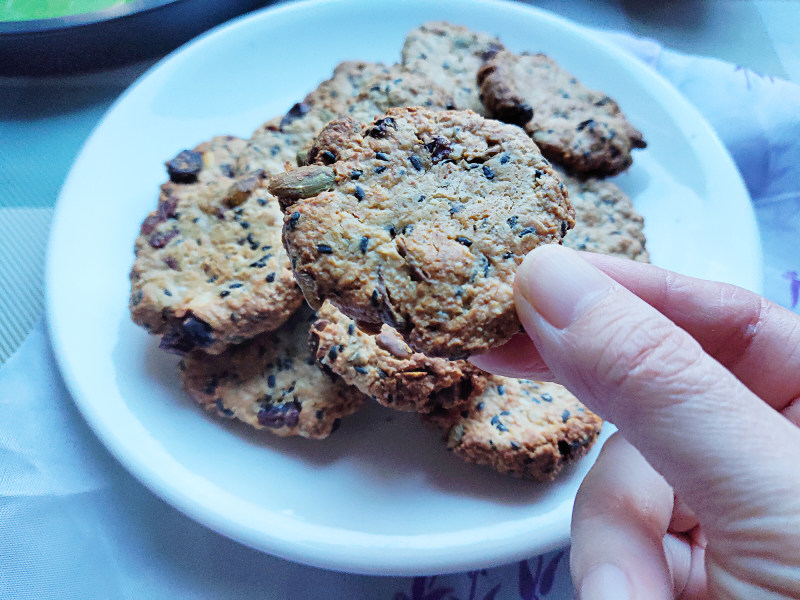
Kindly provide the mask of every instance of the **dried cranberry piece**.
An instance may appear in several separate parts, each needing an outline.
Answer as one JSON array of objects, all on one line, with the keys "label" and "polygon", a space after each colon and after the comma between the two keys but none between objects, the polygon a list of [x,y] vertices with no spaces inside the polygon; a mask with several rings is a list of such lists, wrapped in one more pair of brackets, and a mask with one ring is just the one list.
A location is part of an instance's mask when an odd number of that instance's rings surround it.
[{"label": "dried cranberry piece", "polygon": [[199,174],[203,166],[202,153],[191,150],[184,150],[174,158],[166,163],[167,170],[170,180],[175,183],[185,184],[196,182]]}]

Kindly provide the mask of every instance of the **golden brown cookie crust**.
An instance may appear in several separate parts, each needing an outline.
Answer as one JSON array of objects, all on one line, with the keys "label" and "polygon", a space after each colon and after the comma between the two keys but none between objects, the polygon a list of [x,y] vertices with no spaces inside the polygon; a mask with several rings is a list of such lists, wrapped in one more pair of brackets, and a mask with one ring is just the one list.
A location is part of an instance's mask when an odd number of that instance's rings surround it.
[{"label": "golden brown cookie crust", "polygon": [[610,181],[591,178],[579,180],[561,173],[561,177],[568,190],[571,203],[575,210],[575,226],[563,240],[563,245],[577,250],[593,252],[626,258],[642,262],[649,262],[649,254],[646,248],[646,239],[644,233],[644,219],[635,209],[630,199],[620,188]]},{"label": "golden brown cookie crust", "polygon": [[543,243],[558,243],[573,223],[573,213],[564,187],[531,140],[519,128],[483,118],[469,111],[431,111],[415,108],[390,109],[385,117],[365,126],[344,118],[333,122],[321,132],[309,156],[319,165],[329,164],[335,174],[334,189],[296,202],[285,210],[284,240],[298,281],[309,303],[318,308],[326,297],[350,317],[374,329],[385,323],[397,330],[412,348],[433,357],[462,358],[504,343],[521,328],[513,304],[513,278],[516,267],[530,250]]},{"label": "golden brown cookie crust", "polygon": [[145,219],[135,244],[136,257],[130,275],[131,282],[130,309],[133,320],[152,334],[162,336],[161,348],[180,354],[199,348],[211,353],[219,353],[228,345],[280,326],[301,304],[302,296],[295,283],[281,239],[282,216],[278,202],[266,189],[264,179],[258,176],[234,179],[232,166],[244,141],[224,135],[197,147],[195,151],[182,153],[184,166],[195,159],[202,167],[191,177],[185,174],[180,177],[185,183],[168,182],[162,186],[158,209]]},{"label": "golden brown cookie crust", "polygon": [[318,312],[318,319],[311,328],[312,347],[316,348],[316,359],[324,367],[342,377],[348,384],[353,385],[385,406],[397,409],[424,413],[461,406],[484,390],[486,375],[467,361],[433,358],[412,350],[393,329],[384,324],[378,335],[371,335],[360,330],[354,321],[326,301]]},{"label": "golden brown cookie crust", "polygon": [[476,80],[478,69],[495,53],[503,49],[502,43],[495,37],[473,31],[468,28],[444,22],[429,22],[410,32],[406,38],[402,51],[402,64],[407,68],[436,82],[452,94],[456,109],[468,109],[480,114],[484,114],[484,107],[480,100]]},{"label": "golden brown cookie crust", "polygon": [[545,156],[572,171],[586,175],[613,175],[627,168],[632,163],[631,150],[647,146],[641,133],[628,122],[615,101],[603,93],[590,90],[545,54],[516,54],[506,51],[499,51],[480,68],[477,75],[481,98],[488,114],[504,121],[522,126],[541,149]]},{"label": "golden brown cookie crust", "polygon": [[491,376],[484,392],[471,400],[466,408],[456,409],[426,416],[427,421],[444,431],[448,448],[467,462],[488,466],[500,472],[519,477],[546,481],[554,479],[565,466],[586,454],[599,435],[602,425],[601,419],[582,405],[572,394],[558,384]]},{"label": "golden brown cookie crust", "polygon": [[316,317],[308,308],[303,308],[278,330],[263,334],[242,344],[229,347],[224,353],[214,356],[201,352],[193,352],[182,360],[181,367],[184,388],[192,399],[204,408],[224,418],[236,419],[258,429],[264,429],[278,436],[300,436],[313,439],[324,438],[337,429],[341,418],[354,412],[362,405],[366,397],[354,387],[348,385],[338,377],[322,371],[316,363],[308,345],[309,327]]}]

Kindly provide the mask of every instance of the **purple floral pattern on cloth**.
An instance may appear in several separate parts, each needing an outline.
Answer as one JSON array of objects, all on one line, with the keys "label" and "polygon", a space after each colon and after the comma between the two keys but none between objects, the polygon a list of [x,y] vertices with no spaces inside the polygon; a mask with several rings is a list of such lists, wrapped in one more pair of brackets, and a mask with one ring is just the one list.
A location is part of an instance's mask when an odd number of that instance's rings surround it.
[{"label": "purple floral pattern on cloth", "polygon": [[547,554],[495,569],[470,571],[462,574],[447,576],[416,577],[410,583],[410,590],[397,591],[390,600],[565,600],[572,597],[565,549],[556,552]]}]

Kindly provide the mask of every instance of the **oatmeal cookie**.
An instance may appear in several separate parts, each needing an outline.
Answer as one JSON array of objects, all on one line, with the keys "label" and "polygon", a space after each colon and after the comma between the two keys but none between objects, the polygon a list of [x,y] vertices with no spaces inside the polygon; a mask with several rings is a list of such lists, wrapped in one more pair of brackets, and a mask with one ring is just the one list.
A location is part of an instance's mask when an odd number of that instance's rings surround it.
[{"label": "oatmeal cookie", "polygon": [[318,320],[311,327],[312,347],[316,348],[315,356],[319,363],[383,405],[397,409],[426,413],[436,409],[448,409],[462,405],[475,395],[483,391],[487,375],[466,361],[433,358],[411,350],[398,334],[385,324],[378,335],[370,335],[360,330],[353,320],[343,314],[327,301],[318,312]]},{"label": "oatmeal cookie", "polygon": [[324,107],[317,107],[304,103],[297,103],[285,115],[266,122],[254,132],[239,156],[236,166],[236,172],[241,176],[264,174],[271,175],[284,172],[287,168],[295,165],[297,161],[297,154],[328,122],[336,117],[335,113]]},{"label": "oatmeal cookie", "polygon": [[442,22],[429,22],[408,33],[402,51],[402,64],[410,70],[425,76],[452,92],[455,108],[462,109],[469,109],[479,114],[484,114],[484,107],[480,100],[476,80],[477,71],[485,61],[503,48],[502,43],[497,38],[462,27]]},{"label": "oatmeal cookie", "polygon": [[566,464],[576,460],[586,454],[598,436],[602,425],[601,419],[582,405],[571,393],[558,384],[490,376],[486,390],[471,400],[467,407],[434,413],[423,418],[444,431],[448,448],[467,462],[489,466],[502,473],[544,481],[554,479]]},{"label": "oatmeal cookie", "polygon": [[575,222],[565,188],[531,140],[519,128],[483,118],[469,111],[430,111],[418,108],[390,109],[385,117],[365,126],[345,117],[332,122],[321,132],[309,156],[314,165],[297,169],[300,174],[327,174],[333,188],[291,204],[281,177],[272,179],[273,190],[285,197],[284,241],[297,279],[309,304],[318,309],[326,298],[368,329],[376,330],[383,322],[397,330],[414,349],[433,357],[462,358],[502,344],[521,328],[514,309],[512,285],[515,269],[529,251],[542,243],[558,243]]},{"label": "oatmeal cookie", "polygon": [[378,63],[348,61],[337,66],[331,79],[324,81],[300,103],[296,104],[282,117],[270,120],[256,130],[239,158],[237,172],[241,174],[250,174],[263,171],[268,174],[282,173],[289,166],[305,163],[304,158],[314,138],[325,125],[338,116],[346,115],[363,122],[370,122],[393,106],[421,106],[436,110],[453,108],[453,100],[448,92],[431,80],[397,65],[389,66]]},{"label": "oatmeal cookie", "polygon": [[244,146],[244,141],[231,137],[217,137],[191,151],[185,151],[167,164],[171,180],[162,186],[158,208],[145,219],[135,244],[135,259],[130,275],[131,283],[130,310],[134,322],[161,338],[161,348],[179,354],[198,348],[218,354],[228,345],[280,326],[301,304],[302,296],[294,281],[287,256],[281,242],[282,216],[278,202],[267,190],[260,175],[234,179],[233,166],[237,154]]},{"label": "oatmeal cookie", "polygon": [[632,164],[631,149],[647,147],[642,134],[628,122],[615,101],[602,92],[589,90],[551,58],[543,54],[516,54],[506,51],[498,51],[479,69],[477,77],[481,98],[489,115],[504,121],[522,126],[541,149],[545,156],[563,165],[569,170],[586,175],[612,175],[620,172]]},{"label": "oatmeal cookie", "polygon": [[242,344],[229,347],[224,353],[215,356],[195,351],[181,360],[180,367],[184,387],[190,397],[202,407],[223,417],[239,420],[258,429],[266,429],[279,436],[299,436],[315,439],[324,438],[337,429],[341,418],[354,412],[361,406],[366,398],[362,393],[339,378],[320,369],[311,353],[308,342],[309,328],[316,317],[308,308],[302,308],[277,331],[265,333]]},{"label": "oatmeal cookie", "polygon": [[643,231],[644,219],[634,208],[630,199],[613,182],[591,178],[582,181],[562,174],[561,177],[569,193],[570,201],[575,210],[575,226],[563,240],[563,245],[575,249],[622,257],[642,262],[649,262],[649,254],[645,247],[646,241]]}]

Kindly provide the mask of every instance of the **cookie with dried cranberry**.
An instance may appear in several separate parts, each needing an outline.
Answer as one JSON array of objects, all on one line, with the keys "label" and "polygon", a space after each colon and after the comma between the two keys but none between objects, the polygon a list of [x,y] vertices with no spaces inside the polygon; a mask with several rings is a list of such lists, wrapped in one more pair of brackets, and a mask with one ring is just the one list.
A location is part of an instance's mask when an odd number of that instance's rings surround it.
[{"label": "cookie with dried cranberry", "polygon": [[646,246],[646,239],[643,231],[644,219],[635,209],[630,199],[620,188],[610,181],[591,178],[582,181],[561,173],[561,177],[568,190],[571,203],[575,210],[575,226],[563,240],[563,245],[575,249],[623,257],[642,262],[649,262],[649,255]]},{"label": "cookie with dried cranberry", "polygon": [[406,38],[402,51],[402,65],[410,70],[436,82],[451,92],[457,109],[469,109],[479,114],[484,114],[484,107],[480,100],[476,80],[477,72],[487,59],[504,48],[499,39],[464,27],[442,22],[429,22],[410,32]]},{"label": "cookie with dried cranberry", "polygon": [[412,350],[394,330],[384,324],[378,335],[370,335],[360,330],[354,321],[326,301],[318,312],[318,319],[311,327],[311,338],[317,361],[325,368],[340,376],[349,384],[377,400],[380,404],[397,409],[425,413],[435,409],[447,409],[460,406],[482,391],[487,375],[466,361],[461,360],[451,361],[440,358],[432,358]]},{"label": "cookie with dried cranberry", "polygon": [[205,409],[225,418],[236,419],[258,429],[265,429],[278,436],[299,436],[315,439],[324,438],[337,429],[341,418],[354,412],[363,405],[366,396],[330,372],[324,372],[317,364],[308,344],[309,328],[316,317],[308,308],[302,308],[278,330],[262,334],[242,344],[229,347],[223,354],[215,355],[194,351],[181,360],[180,367],[184,388],[192,399]]},{"label": "cookie with dried cranberry", "polygon": [[356,321],[376,331],[383,322],[397,330],[411,347],[430,356],[461,358],[504,343],[521,328],[512,302],[514,270],[528,252],[542,243],[558,243],[573,224],[573,213],[564,186],[522,129],[483,118],[470,111],[431,111],[413,107],[389,110],[386,116],[366,126],[346,118],[335,120],[321,132],[309,155],[316,164],[298,169],[287,176],[297,180],[327,179],[331,189],[303,198],[303,192],[293,195],[283,176],[271,179],[270,185],[286,207],[284,240],[297,279],[309,304],[318,309],[326,298]]},{"label": "cookie with dried cranberry", "polygon": [[302,304],[302,296],[295,283],[281,239],[282,216],[278,202],[266,189],[264,179],[259,176],[233,178],[233,165],[245,142],[236,138],[218,137],[190,151],[184,151],[168,164],[171,181],[162,186],[158,208],[145,219],[135,244],[135,259],[130,275],[131,284],[130,309],[134,322],[161,338],[161,348],[181,355],[195,348],[218,354],[228,345],[278,327]]},{"label": "cookie with dried cranberry", "polygon": [[481,98],[489,115],[504,121],[522,126],[542,150],[545,156],[563,165],[571,171],[585,175],[612,175],[622,171],[632,164],[632,149],[647,147],[642,134],[628,122],[615,101],[602,92],[590,90],[548,56],[541,54],[516,54],[506,51],[496,52],[480,69],[477,76]]},{"label": "cookie with dried cranberry", "polygon": [[317,309],[327,297],[347,315],[376,331],[383,322],[397,330],[411,347],[432,357],[459,358],[482,352],[506,341],[521,328],[514,308],[512,287],[515,269],[529,251],[542,243],[558,243],[573,223],[573,213],[564,187],[544,157],[520,128],[483,118],[469,111],[430,111],[418,108],[390,109],[386,116],[366,126],[345,118],[331,122],[320,134],[309,156],[318,164],[294,170],[289,176],[294,179],[327,177],[332,189],[295,201],[290,199],[284,176],[271,179],[270,186],[286,206],[284,240],[296,277],[308,302]]},{"label": "cookie with dried cranberry", "polygon": [[466,407],[433,413],[425,416],[426,421],[444,431],[448,448],[467,462],[488,466],[500,472],[518,477],[547,481],[555,478],[566,464],[573,462],[587,453],[601,432],[602,420],[583,405],[569,392],[558,384],[491,376],[484,392],[471,400]]},{"label": "cookie with dried cranberry", "polygon": [[[385,117],[365,126],[347,118],[334,120],[320,134],[309,156],[318,163],[271,180],[270,185],[286,207],[284,240],[297,279],[308,302],[317,309],[326,298],[359,323],[376,330],[383,322],[397,330],[411,347],[430,356],[461,358],[504,343],[521,328],[514,309],[512,287],[515,269],[529,251],[542,243],[558,243],[573,223],[573,213],[564,186],[530,139],[517,127],[486,119],[469,111],[431,111],[413,108],[391,109]],[[285,179],[328,179],[331,189],[297,200],[292,198]]]}]

